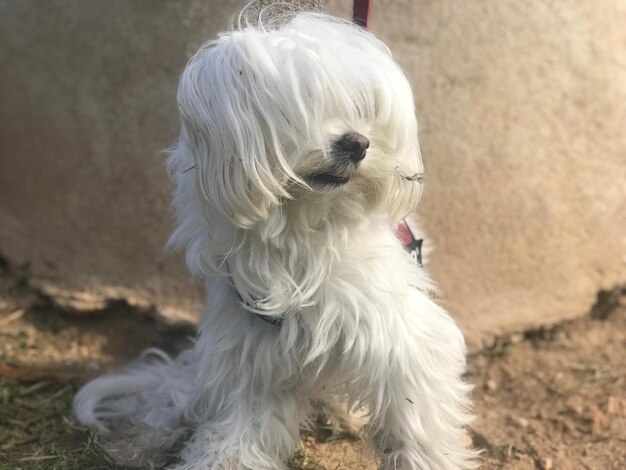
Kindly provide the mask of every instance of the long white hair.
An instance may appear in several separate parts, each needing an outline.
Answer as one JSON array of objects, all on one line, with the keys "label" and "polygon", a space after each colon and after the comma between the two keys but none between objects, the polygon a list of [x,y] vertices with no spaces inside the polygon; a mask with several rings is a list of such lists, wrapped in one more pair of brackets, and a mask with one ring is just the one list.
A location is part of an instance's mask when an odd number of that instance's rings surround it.
[{"label": "long white hair", "polygon": [[[176,185],[174,201],[178,225],[170,240],[171,246],[186,248],[189,268],[198,277],[230,276],[232,272],[252,272],[273,278],[273,308],[285,310],[286,305],[277,305],[277,298],[292,299],[315,286],[304,286],[292,274],[281,282],[277,277],[276,265],[284,265],[283,261],[262,266],[272,259],[271,253],[245,257],[258,263],[240,267],[241,257],[235,255],[243,250],[294,239],[294,230],[304,233],[315,230],[322,220],[327,228],[339,230],[375,211],[385,211],[392,224],[407,215],[417,205],[421,187],[411,177],[422,172],[417,135],[417,124],[410,85],[386,46],[369,33],[345,21],[315,13],[300,13],[275,30],[259,25],[225,33],[204,45],[190,60],[180,80],[178,102],[181,119],[180,139],[169,160]],[[337,190],[337,197],[319,196],[302,176],[329,164],[331,141],[347,130],[355,130],[367,135],[372,143],[367,157],[350,187]],[[269,293],[243,287],[244,292],[253,291],[257,300],[270,297]],[[308,265],[305,279],[310,283],[312,266]],[[276,289],[279,284],[287,291],[278,294]],[[261,237],[262,245],[249,238]]]}]

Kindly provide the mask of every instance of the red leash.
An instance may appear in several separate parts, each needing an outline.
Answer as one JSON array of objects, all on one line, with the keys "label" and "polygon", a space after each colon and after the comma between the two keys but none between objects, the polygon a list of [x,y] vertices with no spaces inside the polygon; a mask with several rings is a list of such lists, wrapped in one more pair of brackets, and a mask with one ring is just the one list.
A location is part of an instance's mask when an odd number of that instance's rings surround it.
[{"label": "red leash", "polygon": [[368,0],[354,0],[353,13],[353,22],[358,25],[366,29],[368,25],[370,1]]}]

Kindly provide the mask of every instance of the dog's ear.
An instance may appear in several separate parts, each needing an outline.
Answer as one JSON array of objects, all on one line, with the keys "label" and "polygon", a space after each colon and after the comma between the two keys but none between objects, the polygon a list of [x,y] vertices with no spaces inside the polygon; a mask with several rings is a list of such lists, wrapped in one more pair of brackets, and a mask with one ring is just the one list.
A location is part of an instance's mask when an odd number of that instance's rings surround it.
[{"label": "dog's ear", "polygon": [[181,118],[181,133],[177,150],[183,151],[194,176],[200,204],[209,206],[239,227],[249,228],[268,217],[271,208],[290,196],[285,189],[288,180],[296,177],[292,172],[283,151],[277,129],[283,116],[274,116],[269,102],[265,110],[254,83],[250,77],[249,64],[233,59],[233,52],[224,47],[211,48],[209,44],[201,49],[190,61],[181,77],[178,94],[178,105]]}]

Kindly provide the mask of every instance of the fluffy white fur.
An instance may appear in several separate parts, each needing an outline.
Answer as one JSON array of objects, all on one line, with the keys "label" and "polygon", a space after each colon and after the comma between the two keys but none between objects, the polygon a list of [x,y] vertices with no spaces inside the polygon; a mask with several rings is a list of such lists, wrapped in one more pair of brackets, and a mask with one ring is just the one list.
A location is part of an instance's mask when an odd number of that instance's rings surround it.
[{"label": "fluffy white fur", "polygon": [[[420,196],[420,184],[407,178],[422,171],[411,88],[386,47],[369,33],[346,22],[319,14],[301,13],[273,29],[249,26],[224,34],[200,48],[182,74],[178,95],[181,124],[180,139],[169,160],[175,180],[174,204],[178,223],[170,244],[186,249],[189,269],[208,285],[208,304],[194,347],[174,359],[157,350],[148,351],[136,365],[86,384],[73,403],[79,421],[99,428],[112,455],[123,464],[191,470],[227,469],[280,470],[297,447],[300,426],[307,422],[313,400],[343,400],[351,410],[367,410],[369,419],[366,431],[379,453],[382,469],[454,469],[475,467],[474,452],[466,448],[463,428],[469,421],[468,385],[461,378],[465,368],[465,342],[453,320],[427,295],[432,286],[425,272],[414,264],[394,235],[393,225],[413,210]],[[368,137],[371,146],[361,164],[337,166],[331,144],[351,130]],[[306,177],[329,169],[350,178],[344,186],[312,184]],[[280,328],[259,318],[257,313],[283,318]]]}]

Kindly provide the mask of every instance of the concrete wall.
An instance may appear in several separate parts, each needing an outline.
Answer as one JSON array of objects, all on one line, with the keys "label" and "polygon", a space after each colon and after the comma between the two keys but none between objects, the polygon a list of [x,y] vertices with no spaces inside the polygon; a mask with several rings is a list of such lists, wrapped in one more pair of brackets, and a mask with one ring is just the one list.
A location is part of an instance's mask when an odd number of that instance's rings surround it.
[{"label": "concrete wall", "polygon": [[[545,2],[540,0],[408,1],[373,0],[371,30],[388,43],[414,84],[427,175],[425,195],[419,212],[435,247],[429,267],[441,286],[448,307],[460,321],[473,347],[497,334],[584,314],[593,303],[598,290],[626,282],[626,33],[626,6],[619,0]],[[193,319],[200,313],[201,291],[187,274],[181,256],[162,251],[172,224],[169,203],[169,185],[160,151],[172,143],[177,131],[175,95],[178,74],[197,45],[228,25],[241,2],[142,0],[0,0],[0,253],[14,263],[29,263],[34,282],[58,300],[83,309],[101,306],[106,299],[124,298],[139,306],[154,306],[169,319]],[[352,2],[329,0],[326,11],[347,17]]]},{"label": "concrete wall", "polygon": [[586,313],[595,300],[597,291],[626,281],[626,26],[626,3],[618,0],[548,2],[544,0],[488,0],[461,2],[450,0],[406,2],[374,0],[370,28],[390,44],[413,81],[421,127],[421,142],[427,170],[425,194],[420,211],[436,247],[430,269],[441,285],[446,300],[473,340],[491,334],[545,324]]},{"label": "concrete wall", "polygon": [[0,253],[17,263],[29,263],[36,283],[58,300],[80,308],[98,308],[107,299],[125,298],[142,307],[155,303],[166,316],[189,318],[197,316],[201,299],[198,286],[193,285],[181,258],[162,250],[173,224],[169,208],[170,190],[162,150],[173,143],[179,129],[175,99],[178,77],[188,58],[199,44],[229,23],[240,2],[89,0],[7,0],[0,2],[0,103]]}]

